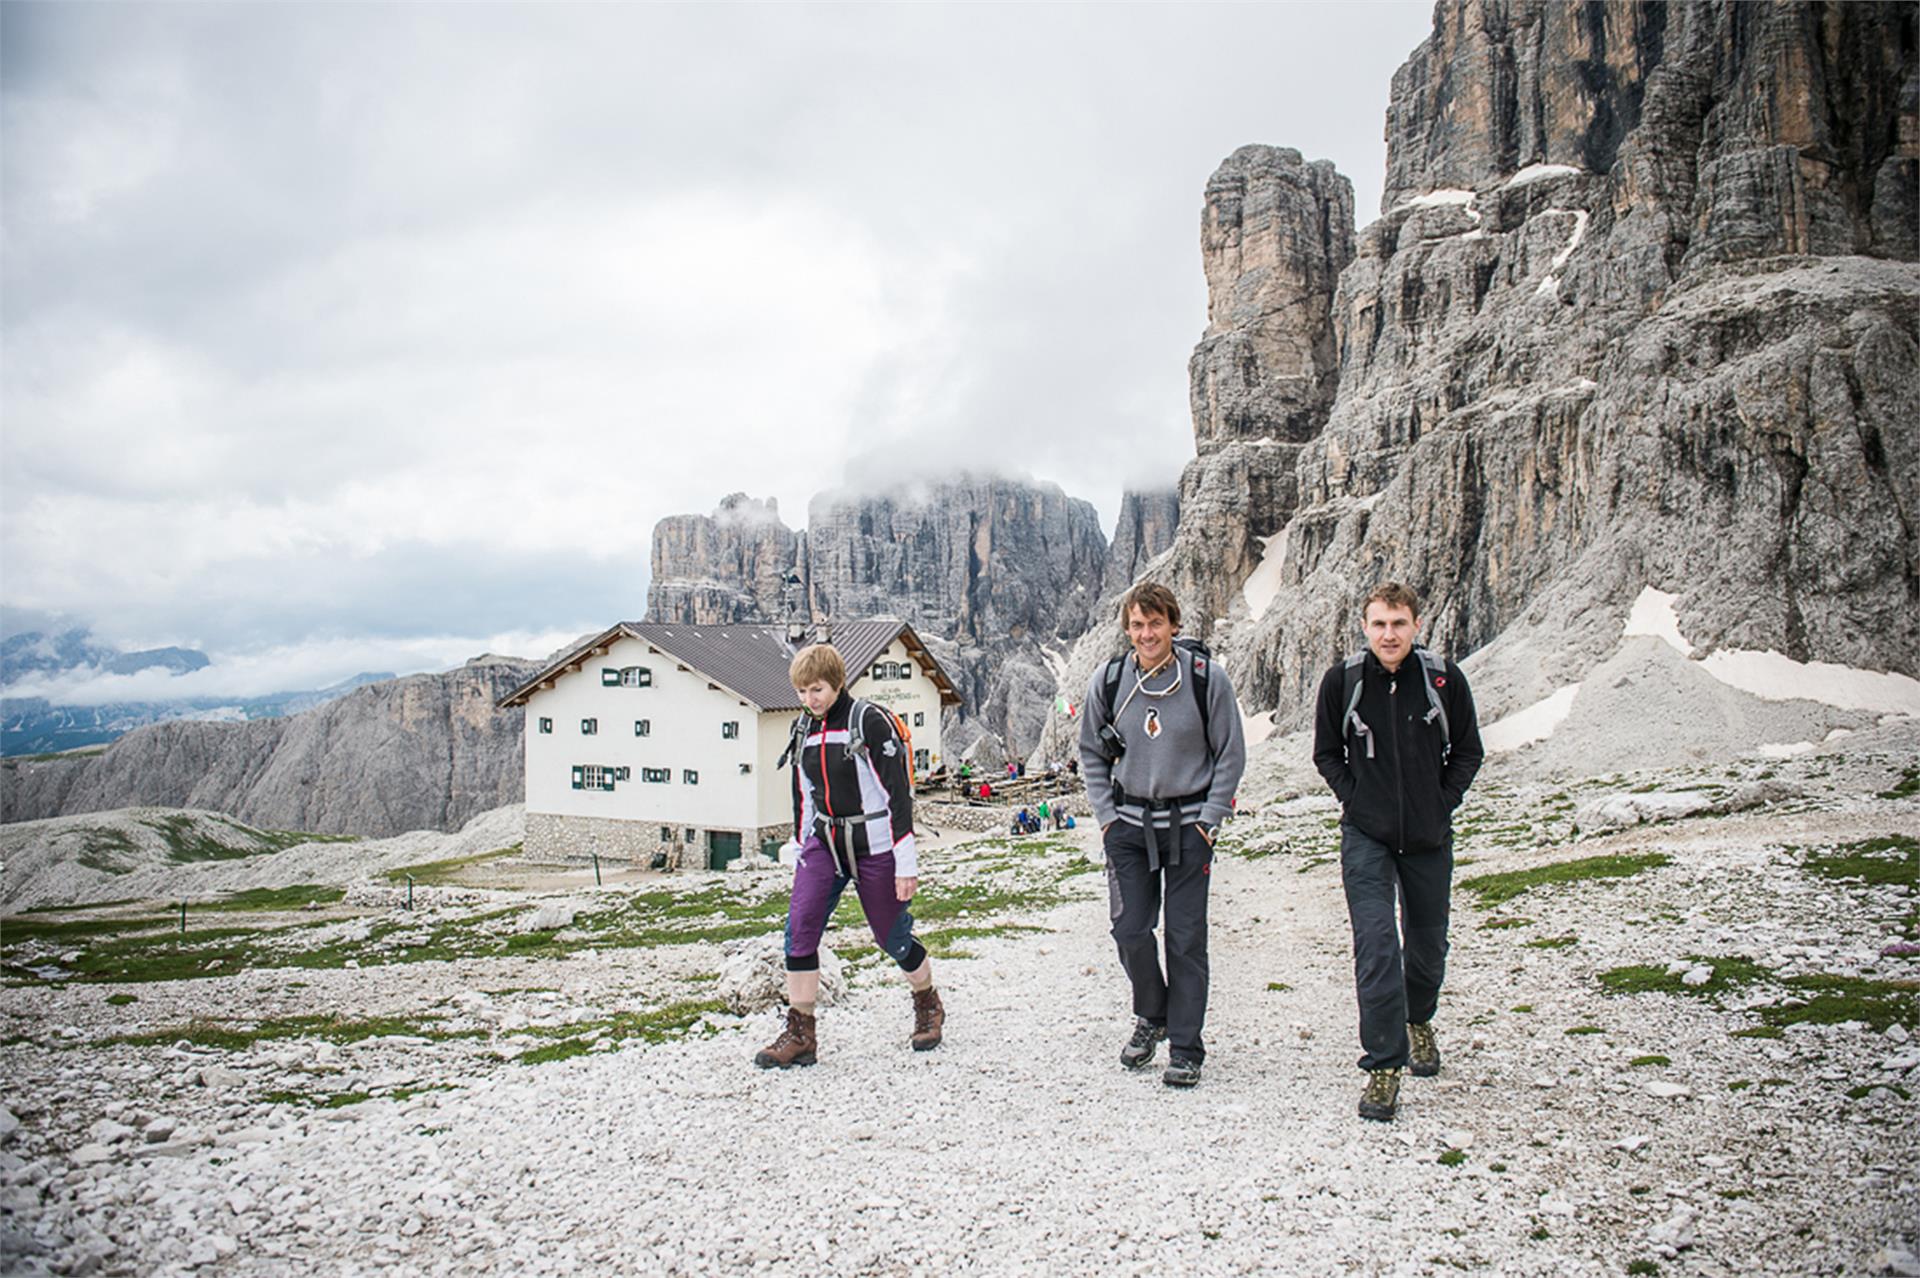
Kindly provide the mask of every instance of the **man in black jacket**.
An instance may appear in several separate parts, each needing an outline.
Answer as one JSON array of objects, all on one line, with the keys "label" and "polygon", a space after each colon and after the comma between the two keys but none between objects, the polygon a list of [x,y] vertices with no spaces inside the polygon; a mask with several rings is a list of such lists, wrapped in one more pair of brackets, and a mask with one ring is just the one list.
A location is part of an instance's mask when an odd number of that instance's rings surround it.
[{"label": "man in black jacket", "polygon": [[[1388,582],[1373,589],[1362,606],[1368,650],[1333,666],[1322,680],[1315,713],[1314,762],[1342,804],[1341,864],[1352,929],[1363,1054],[1358,1064],[1369,1076],[1359,1107],[1360,1117],[1385,1121],[1395,1116],[1402,1067],[1421,1077],[1438,1074],[1440,1060],[1431,1025],[1444,972],[1452,863],[1451,817],[1484,759],[1472,697],[1459,667],[1417,647],[1418,599],[1406,586]],[[1396,895],[1404,906],[1404,934],[1396,922]]]}]

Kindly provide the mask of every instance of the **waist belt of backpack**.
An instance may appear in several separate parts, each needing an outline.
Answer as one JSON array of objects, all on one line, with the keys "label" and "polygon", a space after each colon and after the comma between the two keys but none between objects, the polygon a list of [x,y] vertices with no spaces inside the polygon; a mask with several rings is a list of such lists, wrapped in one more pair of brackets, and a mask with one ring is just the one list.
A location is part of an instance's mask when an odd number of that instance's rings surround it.
[{"label": "waist belt of backpack", "polygon": [[[872,820],[890,818],[890,812],[869,812],[847,817],[836,817],[828,815],[817,815],[816,822],[823,830],[823,835],[836,864],[843,867],[846,876],[851,877],[855,875],[855,853],[850,835],[854,827],[863,825]],[[834,827],[838,828],[842,835],[842,839],[834,839]]]},{"label": "waist belt of backpack", "polygon": [[1148,854],[1150,873],[1162,868],[1157,828],[1153,818],[1156,811],[1165,810],[1170,812],[1170,845],[1165,860],[1168,865],[1179,865],[1181,861],[1182,830],[1185,810],[1198,808],[1204,804],[1207,794],[1202,792],[1166,799],[1149,799],[1129,796],[1116,782],[1114,787],[1116,806],[1137,803],[1143,810],[1143,832]]}]

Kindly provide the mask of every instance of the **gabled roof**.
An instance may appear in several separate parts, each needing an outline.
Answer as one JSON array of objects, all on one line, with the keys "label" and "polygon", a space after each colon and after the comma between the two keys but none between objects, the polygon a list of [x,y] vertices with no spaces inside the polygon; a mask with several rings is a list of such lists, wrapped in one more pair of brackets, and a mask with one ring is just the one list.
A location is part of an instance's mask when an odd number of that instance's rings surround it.
[{"label": "gabled roof", "polygon": [[[497,702],[501,708],[524,704],[532,695],[582,667],[623,638],[636,639],[706,677],[710,682],[760,710],[800,709],[801,703],[787,676],[795,648],[787,644],[785,626],[765,624],[701,626],[672,623],[621,622],[574,647]],[[874,659],[898,637],[939,689],[942,705],[959,705],[962,699],[954,685],[910,625],[900,619],[882,618],[834,626],[831,638],[846,663],[851,686],[867,675]]]}]

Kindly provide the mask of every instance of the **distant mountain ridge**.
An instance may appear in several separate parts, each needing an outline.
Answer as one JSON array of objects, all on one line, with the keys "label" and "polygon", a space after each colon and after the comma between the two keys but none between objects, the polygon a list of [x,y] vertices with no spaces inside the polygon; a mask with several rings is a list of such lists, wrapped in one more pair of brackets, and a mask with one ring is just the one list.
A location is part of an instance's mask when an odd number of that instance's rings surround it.
[{"label": "distant mountain ridge", "polygon": [[92,642],[89,631],[77,628],[55,635],[27,631],[0,641],[0,757],[51,753],[105,744],[140,726],[173,720],[245,721],[281,717],[310,709],[362,686],[394,678],[393,672],[363,672],[321,689],[287,690],[243,696],[196,696],[87,705],[65,704],[45,697],[12,695],[9,690],[25,682],[74,674],[129,675],[159,668],[176,677],[211,667],[210,659],[197,650],[172,646],[124,653]]},{"label": "distant mountain ridge", "polygon": [[407,676],[363,686],[300,714],[247,722],[170,721],[134,728],[97,755],[46,760],[0,759],[0,820],[15,821],[139,806],[198,808],[224,812],[259,828],[383,837],[417,829],[455,830],[476,813],[520,801],[524,786],[521,712],[497,710],[495,702],[540,667],[535,662],[488,656],[442,673]]},{"label": "distant mountain ridge", "polygon": [[28,675],[62,673],[90,667],[108,674],[130,674],[153,668],[163,668],[177,675],[208,667],[210,660],[196,649],[169,647],[123,652],[91,643],[89,629],[75,628],[53,636],[40,632],[23,632],[0,640],[0,692]]}]

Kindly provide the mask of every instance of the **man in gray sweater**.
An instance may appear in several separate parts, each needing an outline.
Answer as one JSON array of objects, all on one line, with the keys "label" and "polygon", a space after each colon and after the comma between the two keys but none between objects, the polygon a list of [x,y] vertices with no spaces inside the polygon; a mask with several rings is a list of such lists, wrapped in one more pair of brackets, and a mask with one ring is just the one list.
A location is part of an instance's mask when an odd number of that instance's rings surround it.
[{"label": "man in gray sweater", "polygon": [[[1209,980],[1206,912],[1214,843],[1244,769],[1245,753],[1240,712],[1227,677],[1200,645],[1176,640],[1180,626],[1180,604],[1166,587],[1149,582],[1134,586],[1121,601],[1120,621],[1133,651],[1096,671],[1081,714],[1079,749],[1089,802],[1102,829],[1113,937],[1132,987],[1136,1026],[1120,1057],[1123,1067],[1140,1070],[1151,1062],[1161,1038],[1170,1041],[1167,1086],[1196,1086],[1205,1054],[1202,1034]],[[1164,898],[1166,962],[1164,976],[1155,931]]]}]

